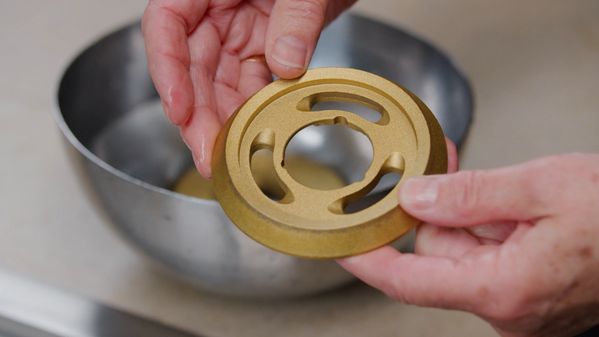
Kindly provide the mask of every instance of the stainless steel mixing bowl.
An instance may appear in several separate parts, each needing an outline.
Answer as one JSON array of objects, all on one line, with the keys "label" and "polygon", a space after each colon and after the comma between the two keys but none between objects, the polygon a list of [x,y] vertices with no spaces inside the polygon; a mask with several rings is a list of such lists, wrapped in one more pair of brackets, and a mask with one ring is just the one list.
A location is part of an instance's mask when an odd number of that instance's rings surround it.
[{"label": "stainless steel mixing bowl", "polygon": [[[175,274],[206,290],[223,294],[268,298],[297,296],[314,293],[335,287],[350,281],[352,277],[331,261],[304,260],[276,253],[256,243],[243,234],[228,220],[216,201],[195,199],[168,190],[181,174],[193,164],[175,128],[169,125],[163,117],[157,97],[147,71],[143,42],[138,23],[133,23],[109,35],[92,45],[75,58],[64,74],[59,86],[57,119],[81,176],[93,187],[95,198],[110,217],[114,226],[131,244]],[[458,144],[467,132],[472,110],[472,98],[469,84],[445,55],[427,43],[405,32],[362,17],[346,15],[335,22],[323,33],[311,66],[345,66],[367,70],[391,79],[411,89],[427,103],[437,116],[447,135]],[[289,151],[309,156],[336,169],[348,181],[357,180],[369,163],[369,146],[362,146],[360,138],[346,128],[311,128],[298,135],[290,146]]]}]

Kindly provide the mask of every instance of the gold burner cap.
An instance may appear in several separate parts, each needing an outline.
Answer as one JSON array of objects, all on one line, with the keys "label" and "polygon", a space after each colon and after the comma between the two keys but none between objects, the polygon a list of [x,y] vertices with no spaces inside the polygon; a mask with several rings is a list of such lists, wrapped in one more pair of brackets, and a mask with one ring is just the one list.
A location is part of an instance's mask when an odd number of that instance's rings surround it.
[{"label": "gold burner cap", "polygon": [[[363,253],[391,243],[416,225],[417,221],[398,207],[398,187],[406,177],[445,173],[447,169],[447,153],[443,132],[430,110],[413,94],[394,83],[371,73],[347,68],[321,68],[307,71],[301,78],[294,80],[278,80],[265,87],[245,102],[225,125],[216,142],[213,160],[213,176],[216,197],[226,213],[239,228],[253,239],[275,250],[292,255],[310,258],[337,258]],[[340,124],[361,132],[366,135],[372,144],[373,156],[371,164],[365,173],[363,180],[342,187],[317,189],[298,182],[289,173],[284,160],[286,147],[291,138],[306,126]],[[252,157],[264,150],[272,151],[273,180],[279,185],[280,195],[274,198],[263,192],[252,173]],[[369,207],[358,211],[348,211],[346,206],[366,197],[382,177],[389,173],[397,173],[402,177],[387,195]],[[352,112],[339,110],[311,111],[314,104],[324,101],[347,102],[363,105],[380,113],[378,121],[372,122]]]}]

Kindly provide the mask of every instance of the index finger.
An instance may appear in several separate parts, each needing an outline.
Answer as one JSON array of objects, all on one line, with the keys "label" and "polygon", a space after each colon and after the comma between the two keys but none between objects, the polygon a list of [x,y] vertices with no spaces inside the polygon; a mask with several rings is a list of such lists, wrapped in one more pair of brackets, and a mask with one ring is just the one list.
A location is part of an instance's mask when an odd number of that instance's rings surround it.
[{"label": "index finger", "polygon": [[156,88],[161,98],[165,112],[172,123],[179,125],[183,124],[189,117],[193,108],[194,102],[193,85],[189,74],[190,56],[187,40],[188,34],[193,30],[204,15],[208,5],[208,0],[197,1],[191,0],[154,0],[149,2],[142,20],[142,29],[144,37],[149,70]]},{"label": "index finger", "polygon": [[420,256],[409,254],[403,254],[391,247],[387,246],[365,254],[339,260],[338,263],[344,268],[366,283],[382,291],[389,296],[401,302],[423,306],[473,311],[479,306],[479,294],[484,288],[484,271],[476,265],[444,257]]}]

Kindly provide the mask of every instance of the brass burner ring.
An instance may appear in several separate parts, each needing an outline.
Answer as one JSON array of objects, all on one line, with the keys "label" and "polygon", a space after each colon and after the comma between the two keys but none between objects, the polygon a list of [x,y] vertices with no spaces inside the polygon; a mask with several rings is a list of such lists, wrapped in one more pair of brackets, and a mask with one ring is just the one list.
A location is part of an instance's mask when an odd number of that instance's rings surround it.
[{"label": "brass burner ring", "polygon": [[[348,68],[321,68],[309,70],[300,79],[275,81],[247,100],[229,120],[218,137],[213,158],[213,174],[216,197],[231,220],[244,232],[257,241],[275,250],[292,255],[311,258],[336,258],[363,253],[385,245],[395,240],[415,226],[418,222],[398,207],[397,189],[406,177],[421,175],[445,173],[447,169],[447,152],[443,133],[433,114],[418,97],[394,83],[371,73]],[[304,127],[321,124],[340,124],[361,132],[367,136],[373,146],[373,160],[362,180],[333,190],[322,190],[308,187],[293,179],[285,167],[285,149],[291,138]],[[252,155],[262,149],[271,149],[276,180],[284,194],[275,201],[263,193],[253,177],[251,169]],[[401,179],[382,199],[369,207],[356,212],[346,212],[344,206],[367,195],[383,175],[390,172],[400,173]],[[323,101],[338,101],[362,104],[380,113],[379,121],[373,122],[349,111],[337,110],[312,111],[312,105]]]}]

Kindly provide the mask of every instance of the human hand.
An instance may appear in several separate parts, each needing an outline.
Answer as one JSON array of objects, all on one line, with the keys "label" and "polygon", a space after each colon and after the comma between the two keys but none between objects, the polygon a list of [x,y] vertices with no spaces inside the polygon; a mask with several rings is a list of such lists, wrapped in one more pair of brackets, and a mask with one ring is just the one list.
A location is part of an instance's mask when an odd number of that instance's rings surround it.
[{"label": "human hand", "polygon": [[214,142],[223,123],[246,99],[271,81],[271,71],[281,78],[294,78],[303,74],[312,55],[322,28],[357,0],[151,0],[144,13],[142,24],[150,73],[161,99],[165,113],[171,122],[179,126],[183,139],[192,152],[196,166],[202,175],[208,178],[211,174],[210,164]]},{"label": "human hand", "polygon": [[599,155],[571,154],[540,159],[516,166],[486,171],[468,171],[444,175],[413,178],[406,181],[400,189],[400,204],[410,214],[428,223],[419,227],[416,243],[416,254],[402,254],[388,246],[363,255],[340,260],[341,265],[367,283],[402,302],[424,306],[463,310],[474,313],[486,320],[504,337],[537,336],[571,336],[599,323]]}]

